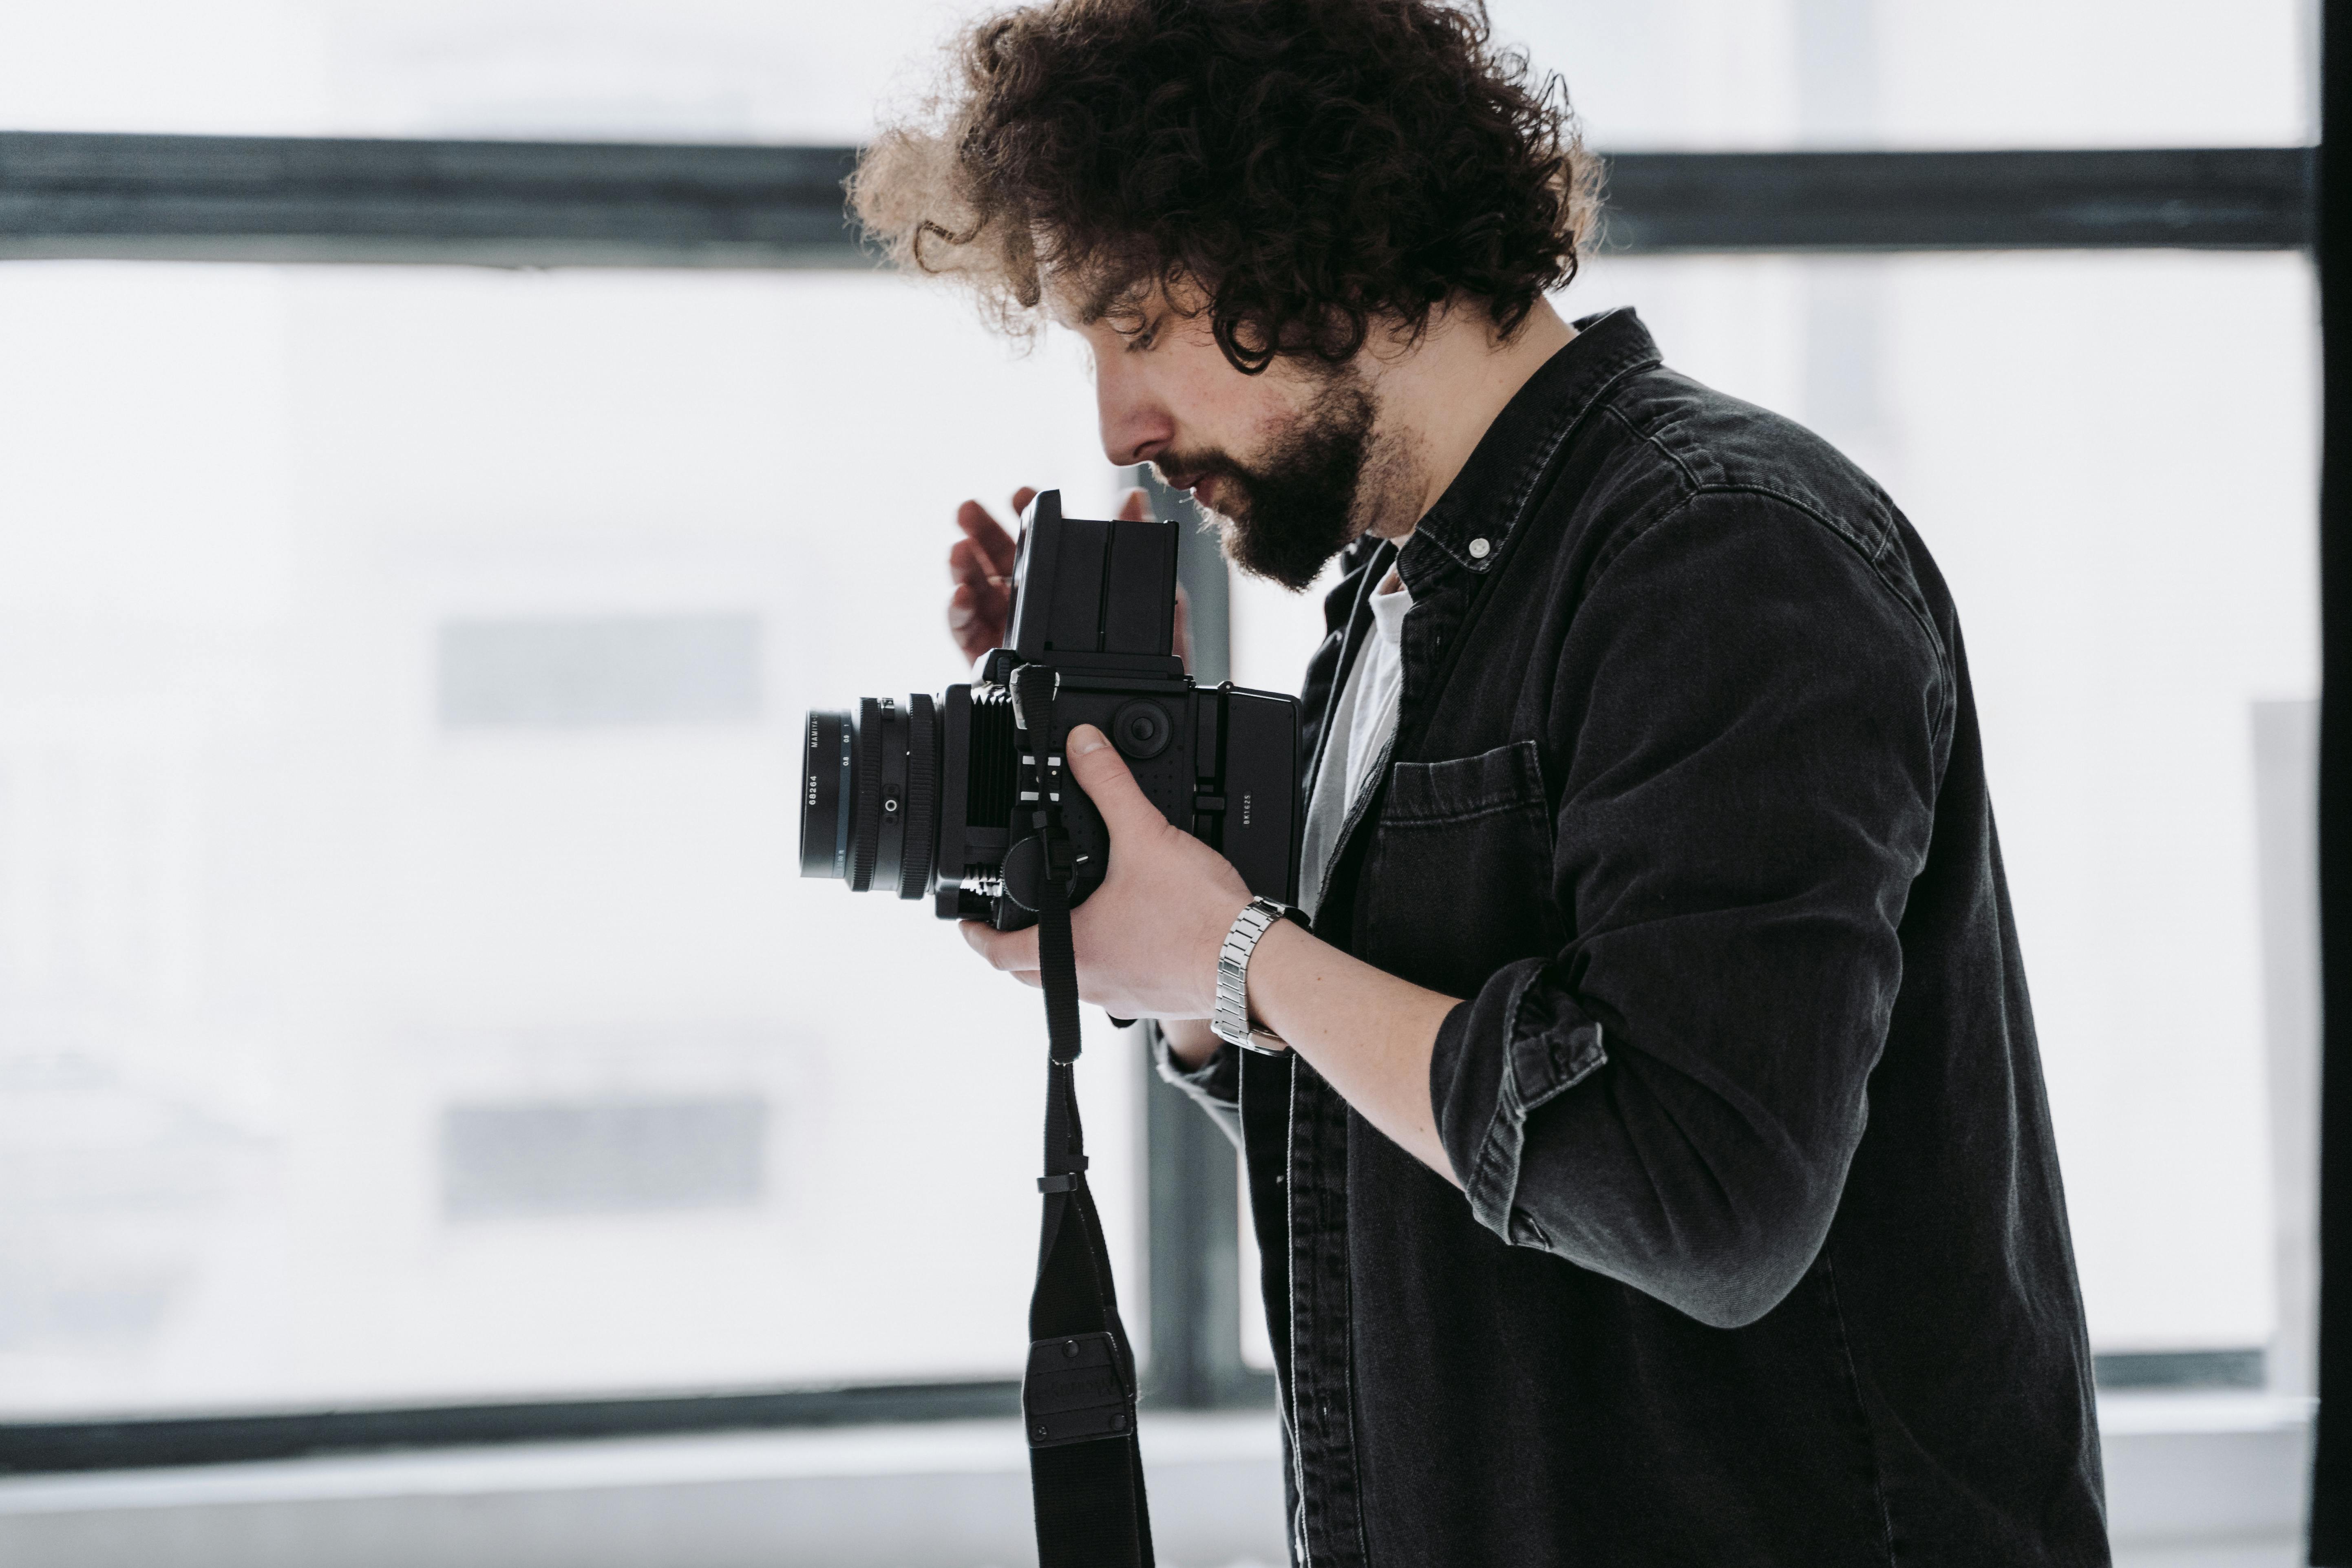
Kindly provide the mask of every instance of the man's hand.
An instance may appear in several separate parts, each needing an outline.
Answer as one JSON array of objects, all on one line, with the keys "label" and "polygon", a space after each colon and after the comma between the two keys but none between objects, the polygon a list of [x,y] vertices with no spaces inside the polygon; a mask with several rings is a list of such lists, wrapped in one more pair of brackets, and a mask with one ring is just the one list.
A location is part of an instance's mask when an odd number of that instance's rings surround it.
[{"label": "man's hand", "polygon": [[[958,508],[956,521],[963,535],[951,548],[948,563],[953,584],[948,608],[949,629],[968,663],[1003,645],[1008,635],[1012,577],[1018,550],[1016,538],[978,500],[967,500]],[[1149,494],[1139,488],[1128,493],[1115,515],[1120,520],[1139,521],[1150,518]],[[1191,667],[1187,605],[1180,587],[1177,600],[1174,652]],[[1038,492],[1033,487],[1021,487],[1011,498],[1016,519]]]},{"label": "man's hand", "polygon": [[[1143,793],[1107,737],[1093,725],[1078,725],[1066,737],[1066,772],[1096,805],[1109,833],[1109,868],[1105,881],[1071,917],[1081,997],[1118,1017],[1200,1019],[1213,1011],[1217,955],[1228,931],[1251,894],[1239,875],[1220,854],[1170,823]],[[1033,985],[1039,984],[1036,930],[1000,932],[977,921],[961,927],[967,939],[992,964]]]},{"label": "man's hand", "polygon": [[[1196,1068],[1215,1048],[1196,1022],[1213,1012],[1217,952],[1251,893],[1224,858],[1164,819],[1098,728],[1080,724],[1066,742],[1068,774],[1093,801],[1109,831],[1109,868],[1104,883],[1071,917],[1079,994],[1116,1016],[1196,1021],[1181,1030],[1181,1065]],[[1284,921],[1265,931],[1249,964],[1249,1012],[1318,1069],[1360,1115],[1447,1180],[1459,1184],[1436,1132],[1429,1080],[1433,1041],[1454,1000],[1378,971]],[[963,935],[992,965],[1034,986],[1039,984],[1036,930],[1001,933],[981,921],[965,921]]]},{"label": "man's hand", "polygon": [[[956,521],[963,535],[951,548],[948,563],[954,584],[947,608],[950,631],[969,663],[1005,642],[1017,543],[1013,536],[978,500],[966,500],[958,509]],[[1034,488],[1024,486],[1013,493],[1013,510],[1017,519],[1038,492]]]}]

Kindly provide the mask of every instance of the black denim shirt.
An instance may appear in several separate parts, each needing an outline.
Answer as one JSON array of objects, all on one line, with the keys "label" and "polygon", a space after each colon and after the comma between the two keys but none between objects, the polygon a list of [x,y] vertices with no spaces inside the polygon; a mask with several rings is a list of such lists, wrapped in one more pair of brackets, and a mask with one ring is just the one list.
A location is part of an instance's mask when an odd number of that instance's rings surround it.
[{"label": "black denim shirt", "polygon": [[[1917,535],[1870,479],[1805,429],[1667,371],[1632,311],[1595,318],[1514,398],[1403,552],[1402,698],[1392,751],[1336,857],[1318,933],[1390,973],[1458,997],[1431,1067],[1437,1126],[1466,1196],[1370,1128],[1304,1062],[1222,1053],[1181,1081],[1244,1142],[1282,1387],[1297,1561],[1318,1568],[1592,1565],[2097,1564],[2108,1561],[2089,1355],[2038,1056],[1953,603]],[[1312,739],[1369,626],[1366,596],[1397,552],[1370,541],[1352,551],[1306,686]]]}]

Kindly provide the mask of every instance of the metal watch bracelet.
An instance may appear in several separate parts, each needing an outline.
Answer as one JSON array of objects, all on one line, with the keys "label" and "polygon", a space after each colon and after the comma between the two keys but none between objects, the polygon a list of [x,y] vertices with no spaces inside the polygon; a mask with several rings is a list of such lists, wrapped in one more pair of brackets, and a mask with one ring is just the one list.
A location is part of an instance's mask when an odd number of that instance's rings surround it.
[{"label": "metal watch bracelet", "polygon": [[[1247,975],[1249,961],[1258,942],[1276,922],[1297,916],[1289,907],[1266,898],[1254,898],[1237,915],[1221,948],[1217,963],[1215,1000],[1211,1023],[1212,1031],[1220,1038],[1239,1048],[1276,1056],[1284,1048],[1278,1036],[1251,1027],[1247,1001]],[[1275,1043],[1271,1046],[1258,1043],[1260,1038]]]}]

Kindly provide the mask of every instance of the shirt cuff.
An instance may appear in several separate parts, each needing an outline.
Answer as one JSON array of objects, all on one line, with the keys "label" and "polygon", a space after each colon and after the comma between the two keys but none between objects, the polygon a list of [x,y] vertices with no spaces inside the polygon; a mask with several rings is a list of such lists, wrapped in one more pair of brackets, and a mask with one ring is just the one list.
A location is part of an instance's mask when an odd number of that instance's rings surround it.
[{"label": "shirt cuff", "polygon": [[1204,1109],[1238,1150],[1244,1143],[1239,1101],[1241,1071],[1239,1051],[1222,1040],[1200,1068],[1187,1070],[1173,1059],[1164,1031],[1154,1022],[1148,1024],[1152,1055],[1158,1074]]},{"label": "shirt cuff", "polygon": [[1528,1115],[1606,1064],[1601,1027],[1549,977],[1542,960],[1527,960],[1498,972],[1473,999],[1455,1005],[1441,1025],[1431,1059],[1431,1092],[1441,1140],[1478,1221],[1510,1244],[1541,1246],[1542,1238],[1515,1210]]}]

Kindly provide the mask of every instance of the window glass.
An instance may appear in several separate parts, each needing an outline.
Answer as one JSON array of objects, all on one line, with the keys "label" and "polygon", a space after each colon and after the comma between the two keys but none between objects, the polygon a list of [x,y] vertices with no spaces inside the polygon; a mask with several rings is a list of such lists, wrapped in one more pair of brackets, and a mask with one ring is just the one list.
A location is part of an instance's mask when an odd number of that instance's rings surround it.
[{"label": "window glass", "polygon": [[[929,43],[982,7],[963,0],[866,0],[856,5],[739,0],[81,0],[76,5],[0,7],[0,128],[195,132],[855,142],[870,133],[876,102],[919,88]],[[2308,39],[2316,8],[2300,0],[1993,0],[1968,6],[1912,0],[1494,0],[1497,29],[1565,78],[1600,147],[2175,145],[2295,143],[2312,136]]]},{"label": "window glass", "polygon": [[[963,675],[941,622],[955,501],[1058,480],[1089,510],[1112,498],[1083,368],[1067,348],[1016,358],[950,299],[883,275],[554,273],[57,264],[0,268],[0,1412],[154,1412],[1018,1373],[1034,1244],[1044,1017],[1035,994],[986,971],[929,907],[798,877],[796,799],[803,710],[940,688]],[[1108,1033],[1081,1071],[1097,1189],[1131,1294],[1139,1073],[1133,1039]]]},{"label": "window glass", "polygon": [[1562,72],[1597,147],[1635,148],[2160,146],[2296,143],[2314,139],[2309,37],[2316,12],[2297,0],[1992,0],[1963,6],[1924,0],[1679,0],[1633,7],[1601,0],[1499,0],[1491,7],[1499,30],[1521,42],[1538,64]]},{"label": "window glass", "polygon": [[[1559,301],[1572,315],[1628,304],[1640,310],[1670,365],[1815,426],[1885,484],[1934,552],[1961,616],[2008,878],[2032,996],[2094,1343],[2102,1352],[2252,1347],[2270,1343],[2307,1244],[2309,1169],[2273,1165],[2272,1085],[2289,1116],[2307,1115],[2314,1015],[2310,764],[2318,692],[2313,282],[2304,258],[2149,252],[2095,256],[1603,258]],[[1234,595],[1234,676],[1244,683],[1292,687],[1320,631],[1319,592],[1301,601],[1244,578]],[[2273,1180],[2289,1197],[2273,1229]]]}]

